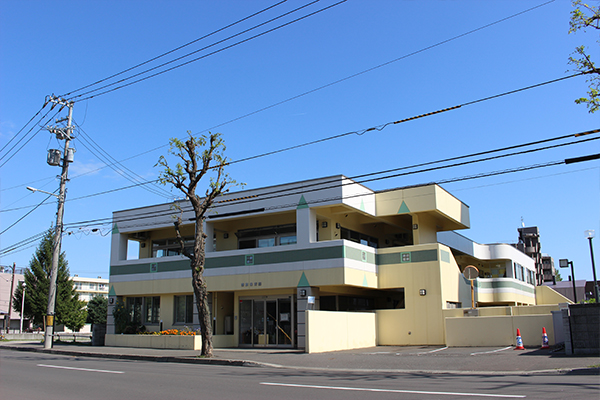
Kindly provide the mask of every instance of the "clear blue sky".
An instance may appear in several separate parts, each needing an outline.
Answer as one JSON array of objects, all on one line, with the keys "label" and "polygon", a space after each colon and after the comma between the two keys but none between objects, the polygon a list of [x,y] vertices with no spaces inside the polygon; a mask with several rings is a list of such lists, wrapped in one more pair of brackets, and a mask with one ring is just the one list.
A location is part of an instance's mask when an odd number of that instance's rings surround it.
[{"label": "clear blue sky", "polygon": [[[350,0],[328,10],[154,78],[75,104],[74,119],[105,152],[148,181],[157,177],[155,165],[171,137],[184,137],[187,130],[200,134],[211,127],[225,135],[228,157],[234,160],[343,133],[355,131],[465,103],[569,75],[567,58],[577,45],[587,44],[595,57],[599,53],[593,32],[567,35],[571,2],[560,0],[426,50],[416,52],[542,4],[544,0],[451,1]],[[0,146],[4,146],[42,106],[46,95],[70,92],[185,44],[276,3],[278,1],[5,1],[0,2]],[[234,165],[228,173],[251,188],[338,174],[352,176],[599,128],[600,117],[572,101],[586,92],[586,79],[579,77],[471,105],[449,112]],[[472,229],[460,233],[480,243],[516,242],[520,222],[540,228],[543,253],[575,261],[576,279],[592,279],[589,247],[583,230],[594,229],[600,237],[600,162],[595,160],[442,185],[470,207]],[[26,185],[53,192],[58,186],[59,168],[46,165],[46,149],[63,147],[44,129],[22,147],[0,153],[12,158],[1,168],[0,229],[5,230],[46,197],[40,193],[29,193]],[[555,161],[595,153],[600,149],[597,140],[586,143],[455,168],[365,183],[376,190]],[[109,277],[110,225],[91,224],[64,237],[63,245],[72,275]],[[108,167],[86,148],[81,134],[72,142],[77,150],[70,172],[67,200],[133,184]],[[169,199],[137,188],[66,202],[65,223],[110,218],[112,211],[165,202]],[[49,201],[0,236],[2,250],[49,228],[55,219],[56,201]],[[252,19],[168,56],[165,61],[196,50],[309,2],[290,0]],[[26,267],[36,246],[0,257],[0,264]],[[397,61],[233,122],[224,123],[391,61]],[[286,22],[336,2],[323,0],[279,21]],[[214,50],[279,25],[275,22],[218,46]],[[561,270],[564,279],[571,273]]]}]

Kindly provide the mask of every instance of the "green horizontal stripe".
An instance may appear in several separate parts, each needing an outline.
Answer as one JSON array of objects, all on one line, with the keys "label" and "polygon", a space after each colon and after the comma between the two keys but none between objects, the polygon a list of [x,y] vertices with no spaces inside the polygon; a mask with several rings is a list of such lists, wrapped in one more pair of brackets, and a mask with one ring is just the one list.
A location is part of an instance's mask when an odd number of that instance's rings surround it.
[{"label": "green horizontal stripe", "polygon": [[[254,266],[259,265],[263,265],[309,261],[332,259],[340,259],[344,258],[344,246],[296,250],[254,254]],[[175,261],[158,261],[154,263],[142,263],[130,265],[116,266],[111,266],[110,275],[138,274],[156,272],[166,272],[188,270],[190,265],[188,260],[179,260]],[[242,255],[207,258],[205,268],[216,268],[245,266],[245,254]],[[361,260],[361,253],[359,249],[357,254],[351,253],[352,257],[347,257]],[[157,271],[151,271],[151,264],[157,264]],[[373,254],[370,258],[374,259]]]},{"label": "green horizontal stripe", "polygon": [[382,254],[377,255],[377,265],[402,264],[407,262],[402,262],[402,253],[410,253],[410,263],[422,262],[426,262],[437,261],[438,257],[436,248],[431,250],[423,250],[417,251]]},{"label": "green horizontal stripe", "polygon": [[520,290],[526,292],[530,294],[535,294],[535,288],[523,283],[512,280],[508,280],[485,282],[476,279],[474,282],[474,286],[478,288],[485,289],[493,289],[510,288]]},{"label": "green horizontal stripe", "polygon": [[[175,261],[170,261],[150,263],[142,263],[130,265],[116,266],[110,266],[110,275],[142,274],[143,273],[170,272],[177,271],[190,270],[190,264],[189,260],[179,260]],[[157,264],[157,270],[152,272],[151,268],[151,264]]]}]

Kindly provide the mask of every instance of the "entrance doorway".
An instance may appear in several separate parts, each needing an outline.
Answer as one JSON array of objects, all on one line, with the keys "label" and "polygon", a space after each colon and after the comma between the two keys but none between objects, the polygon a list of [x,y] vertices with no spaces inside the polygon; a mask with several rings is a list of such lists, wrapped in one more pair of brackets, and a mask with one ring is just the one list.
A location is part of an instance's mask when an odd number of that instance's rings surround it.
[{"label": "entrance doorway", "polygon": [[270,296],[264,296],[257,298],[240,298],[240,328],[239,345],[245,347],[295,347],[295,328],[294,307],[292,296],[286,297],[274,298]]}]

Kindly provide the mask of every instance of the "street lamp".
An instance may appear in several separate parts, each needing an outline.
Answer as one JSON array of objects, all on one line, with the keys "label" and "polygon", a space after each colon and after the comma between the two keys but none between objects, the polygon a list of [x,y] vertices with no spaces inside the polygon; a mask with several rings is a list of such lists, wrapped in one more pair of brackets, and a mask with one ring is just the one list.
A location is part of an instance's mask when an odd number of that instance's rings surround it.
[{"label": "street lamp", "polygon": [[20,319],[20,333],[22,333],[23,326],[24,308],[25,296],[26,288],[26,284],[23,280],[22,285],[22,289],[23,287],[22,294],[22,303]]},{"label": "street lamp", "polygon": [[48,192],[43,190],[34,188],[29,186],[26,187],[26,188],[34,193],[37,191],[38,192],[39,192],[54,196],[55,197],[58,199],[60,199],[60,196],[55,194],[55,193]]},{"label": "street lamp", "polygon": [[576,285],[575,282],[574,267],[573,262],[568,260],[569,259],[561,259],[560,258],[559,263],[560,268],[567,268],[570,264],[571,268],[571,273],[573,289],[574,303],[577,303]]},{"label": "street lamp", "polygon": [[585,234],[589,242],[591,257],[593,276],[594,281],[593,284],[595,300],[596,304],[600,303],[599,302],[599,298],[597,281],[596,274],[594,258],[593,250],[592,241],[595,235],[595,231],[593,230],[587,230],[586,229]]}]

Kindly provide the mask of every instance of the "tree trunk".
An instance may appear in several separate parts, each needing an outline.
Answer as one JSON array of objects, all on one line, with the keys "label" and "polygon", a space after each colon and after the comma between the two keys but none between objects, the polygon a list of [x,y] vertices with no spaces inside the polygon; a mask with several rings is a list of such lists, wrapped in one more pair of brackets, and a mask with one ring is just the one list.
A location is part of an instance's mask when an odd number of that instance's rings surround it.
[{"label": "tree trunk", "polygon": [[212,326],[208,301],[208,293],[205,280],[202,273],[198,273],[196,268],[192,268],[192,276],[194,293],[196,298],[200,327],[202,338],[202,346],[201,355],[207,357],[213,357],[212,332]]}]

